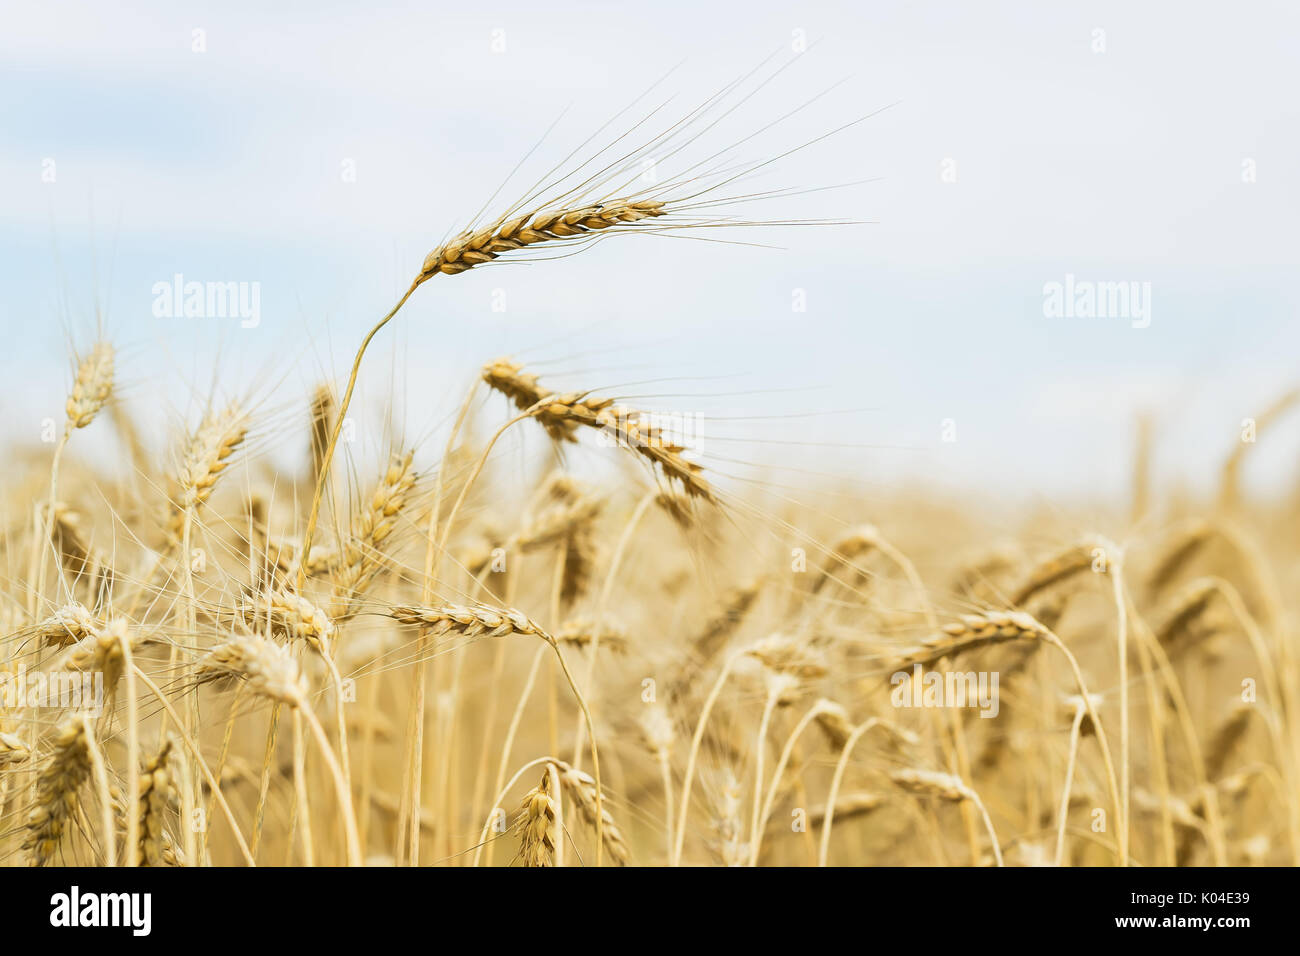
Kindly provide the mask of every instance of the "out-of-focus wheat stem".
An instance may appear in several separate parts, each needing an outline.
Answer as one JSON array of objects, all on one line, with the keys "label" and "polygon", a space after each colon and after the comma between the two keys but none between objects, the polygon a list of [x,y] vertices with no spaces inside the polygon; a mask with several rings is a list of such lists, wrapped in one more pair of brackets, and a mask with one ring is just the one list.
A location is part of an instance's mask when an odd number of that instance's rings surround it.
[{"label": "out-of-focus wheat stem", "polygon": [[1071,728],[1065,776],[1058,815],[1058,826],[1054,860],[1056,866],[1061,867],[1065,844],[1066,826],[1076,758],[1082,723],[1087,714],[1086,704],[1081,698],[1076,706]]},{"label": "out-of-focus wheat stem", "polygon": [[293,781],[303,856],[303,865],[307,867],[315,867],[314,848],[311,820],[311,805],[309,799],[305,758],[305,748],[302,729],[303,721],[301,707],[292,710]]},{"label": "out-of-focus wheat stem", "polygon": [[758,819],[758,825],[751,837],[751,849],[750,866],[756,866],[759,858],[763,832],[772,810],[783,774],[796,745],[803,732],[818,716],[826,707],[825,701],[819,699],[803,715],[789,734],[776,763]]},{"label": "out-of-focus wheat stem", "polygon": [[[85,722],[85,741],[100,805],[102,836],[104,842],[105,866],[114,867],[118,866],[117,847],[117,830],[114,822],[113,803],[111,796],[107,767],[102,752],[96,739],[93,725],[88,716],[82,715]],[[134,846],[127,846],[127,856],[134,856]]]},{"label": "out-of-focus wheat stem", "polygon": [[677,830],[671,862],[674,867],[680,865],[685,836],[685,831],[696,762],[708,719],[726,681],[734,667],[744,654],[744,650],[738,650],[726,658],[720,671],[701,708],[689,751],[682,787],[682,793],[678,814]]},{"label": "out-of-focus wheat stem", "polygon": [[119,643],[123,659],[124,683],[126,692],[127,774],[127,867],[136,866],[136,849],[139,845],[140,755],[137,693],[135,668],[129,635],[124,635]]},{"label": "out-of-focus wheat stem", "polygon": [[136,677],[154,696],[178,728],[178,734],[205,778],[232,830],[233,835],[240,851],[249,866],[255,866],[254,857],[244,839],[234,815],[220,787],[219,781],[213,776],[202,756],[200,749],[189,734],[185,732],[183,722],[168,699],[158,686],[136,664],[135,669]]},{"label": "out-of-focus wheat stem", "polygon": [[[596,623],[589,648],[583,686],[590,692],[594,687],[596,664],[605,612],[613,585],[616,579],[628,547],[640,522],[657,497],[659,491],[655,490],[643,496],[635,507],[618,540],[594,608],[593,618]],[[581,770],[581,757],[585,742],[583,725],[581,719],[575,729],[575,743],[572,764],[576,769]]]},{"label": "out-of-focus wheat stem", "polygon": [[[409,745],[404,770],[404,783],[398,828],[399,858],[402,852],[402,833],[407,833],[404,862],[417,867],[419,856],[419,825],[423,772],[423,755],[426,702],[427,635],[422,631],[417,638],[417,646],[412,678],[412,704],[408,730]],[[427,522],[422,599],[425,604],[432,602],[434,585],[440,570],[446,538],[437,538],[445,480],[445,470],[472,404],[479,381],[475,378],[463,400],[452,428],[435,479],[432,502]]]}]

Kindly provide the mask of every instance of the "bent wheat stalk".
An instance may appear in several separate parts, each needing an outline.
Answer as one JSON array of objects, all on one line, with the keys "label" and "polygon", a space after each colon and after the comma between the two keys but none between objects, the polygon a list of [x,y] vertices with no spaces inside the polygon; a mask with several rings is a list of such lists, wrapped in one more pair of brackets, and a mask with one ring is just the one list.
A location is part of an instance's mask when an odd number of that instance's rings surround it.
[{"label": "bent wheat stalk", "polygon": [[[933,796],[945,801],[960,803],[968,801],[974,804],[983,820],[991,845],[996,866],[1003,867],[1003,861],[999,842],[988,812],[977,792],[960,778],[950,774],[914,769],[905,769],[891,773],[891,779],[899,787],[909,792],[925,796]],[[828,801],[828,825],[830,808]],[[828,830],[828,826],[824,831],[824,838]]]},{"label": "bent wheat stalk", "polygon": [[749,649],[739,649],[726,658],[712,687],[702,706],[692,739],[682,786],[682,794],[679,806],[676,833],[671,862],[674,867],[680,865],[685,836],[685,831],[696,762],[708,720],[724,684],[736,665]]},{"label": "bent wheat stalk", "polygon": [[599,755],[591,713],[585,697],[575,682],[557,642],[552,636],[517,610],[495,608],[483,605],[469,607],[454,605],[438,605],[427,607],[400,604],[391,608],[389,614],[400,623],[417,626],[435,635],[453,632],[469,637],[498,637],[513,634],[536,637],[548,644],[558,659],[563,674],[584,717],[589,737],[596,791],[595,804],[597,839],[596,866],[600,865],[604,835],[604,820]]},{"label": "bent wheat stalk", "polygon": [[[783,774],[799,738],[808,726],[824,714],[832,713],[842,717],[842,708],[830,701],[822,699],[815,702],[804,714],[789,734],[776,763],[769,786],[758,817],[758,824],[751,836],[751,852],[749,866],[757,866],[760,855],[762,837],[773,808]],[[827,803],[827,812],[832,813],[831,801]]]},{"label": "bent wheat stalk", "polygon": [[497,221],[477,231],[467,231],[429,253],[415,279],[393,308],[366,334],[354,358],[346,387],[320,465],[302,545],[298,589],[303,585],[325,482],[352,399],[361,363],[370,343],[406,303],[420,285],[437,275],[455,275],[495,259],[500,255],[538,244],[611,230],[618,231],[666,214],[665,203],[657,200],[638,200],[633,198],[570,209],[554,209]]}]

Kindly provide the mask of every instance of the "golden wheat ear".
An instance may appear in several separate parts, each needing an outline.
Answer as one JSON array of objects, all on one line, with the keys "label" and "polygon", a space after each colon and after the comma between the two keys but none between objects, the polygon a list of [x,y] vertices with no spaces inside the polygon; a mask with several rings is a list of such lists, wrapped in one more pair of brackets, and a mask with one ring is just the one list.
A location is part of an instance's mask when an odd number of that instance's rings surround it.
[{"label": "golden wheat ear", "polygon": [[520,835],[520,848],[518,858],[524,867],[551,867],[556,865],[557,844],[559,839],[556,802],[553,795],[553,771],[548,767],[537,786],[527,793],[521,805],[516,827]]},{"label": "golden wheat ear", "polygon": [[34,804],[27,817],[27,834],[22,846],[33,866],[44,866],[52,863],[58,851],[69,821],[79,807],[80,791],[91,775],[90,734],[90,721],[82,715],[67,720],[58,727],[51,742],[51,750],[41,767],[36,780]]},{"label": "golden wheat ear", "polygon": [[566,209],[562,208],[520,216],[476,231],[467,231],[449,242],[432,250],[425,258],[417,281],[422,282],[438,274],[454,275],[496,259],[501,255],[541,244],[579,237],[589,237],[594,233],[612,229],[622,230],[667,214],[665,203],[655,200],[638,200],[630,199]]}]

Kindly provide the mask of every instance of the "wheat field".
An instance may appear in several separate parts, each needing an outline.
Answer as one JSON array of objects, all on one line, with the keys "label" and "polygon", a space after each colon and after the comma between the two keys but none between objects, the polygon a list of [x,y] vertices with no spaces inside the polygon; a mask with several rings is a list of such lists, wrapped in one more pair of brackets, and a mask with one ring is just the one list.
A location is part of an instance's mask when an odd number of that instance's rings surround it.
[{"label": "wheat field", "polygon": [[[448,388],[457,413],[435,440],[393,436],[379,455],[356,452],[343,437],[368,348],[414,294],[433,296],[463,273],[525,260],[588,280],[600,256],[546,263],[626,235],[705,236],[796,224],[743,211],[764,200],[742,178],[773,158],[742,164],[724,148],[651,188],[635,180],[645,146],[595,151],[479,217],[424,257],[400,300],[361,343],[347,377],[306,395],[218,396],[159,444],[143,439],[121,387],[144,376],[106,337],[80,344],[53,442],[10,451],[0,608],[0,856],[7,865],[201,866],[1036,865],[1108,866],[1293,864],[1300,860],[1300,726],[1294,509],[1242,492],[1250,450],[1298,400],[1286,394],[1223,461],[1217,497],[1176,496],[1153,483],[1136,448],[1131,497],[1105,507],[989,511],[967,500],[898,487],[868,499],[827,471],[798,486],[730,481],[656,418],[600,382],[564,390],[514,356],[490,356]],[[804,220],[807,254],[859,213],[849,206],[841,220]],[[708,131],[704,109],[650,140],[655,148]],[[81,453],[89,430],[104,432],[120,461]],[[708,245],[674,245],[653,262],[670,271],[672,254],[708,256]],[[504,462],[501,440],[523,434],[531,453]]]}]

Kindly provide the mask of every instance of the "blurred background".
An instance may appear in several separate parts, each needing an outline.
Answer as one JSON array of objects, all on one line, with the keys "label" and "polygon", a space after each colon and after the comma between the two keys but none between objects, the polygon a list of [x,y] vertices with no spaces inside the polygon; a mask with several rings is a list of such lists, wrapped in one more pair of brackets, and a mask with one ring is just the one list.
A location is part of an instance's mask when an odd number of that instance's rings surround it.
[{"label": "blurred background", "polygon": [[[860,219],[849,226],[748,228],[716,237],[754,246],[630,236],[558,262],[482,269],[427,284],[376,342],[363,371],[357,409],[375,421],[396,405],[406,434],[434,437],[483,361],[512,353],[559,386],[594,388],[699,417],[698,444],[708,464],[773,462],[772,482],[807,483],[810,472],[882,489],[901,480],[1044,502],[1126,495],[1138,416],[1149,415],[1159,487],[1208,488],[1248,417],[1300,380],[1295,210],[1300,207],[1300,114],[1295,47],[1300,11],[1293,4],[822,2],[496,3],[475,8],[445,3],[0,3],[0,369],[7,440],[37,442],[43,417],[60,417],[74,348],[87,349],[100,323],[119,348],[125,399],[157,440],[210,395],[252,391],[294,416],[320,380],[342,381],[359,338],[397,300],[431,247],[464,226],[524,159],[499,196],[507,204],[626,107],[599,145],[661,106],[661,127],[756,67],[749,89],[781,70],[704,137],[697,158],[746,138],[736,161],[770,159],[857,119],[871,117],[762,169],[753,189],[842,187],[736,211],[746,218]],[[259,320],[156,316],[154,287],[180,274],[187,281],[257,283]],[[1151,292],[1145,317],[1067,318],[1045,314],[1045,284],[1133,281]],[[1252,453],[1247,487],[1277,491],[1295,484],[1300,433]]]}]

